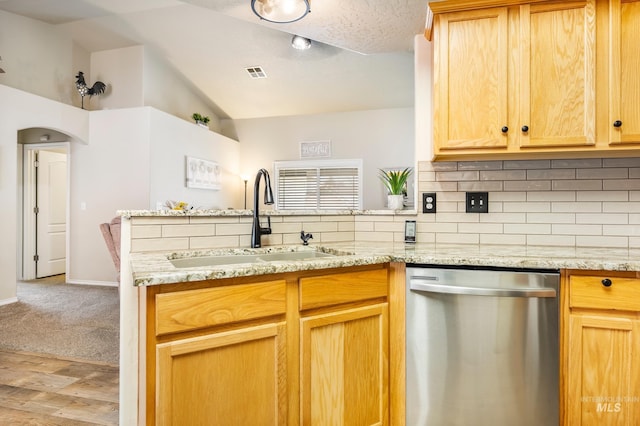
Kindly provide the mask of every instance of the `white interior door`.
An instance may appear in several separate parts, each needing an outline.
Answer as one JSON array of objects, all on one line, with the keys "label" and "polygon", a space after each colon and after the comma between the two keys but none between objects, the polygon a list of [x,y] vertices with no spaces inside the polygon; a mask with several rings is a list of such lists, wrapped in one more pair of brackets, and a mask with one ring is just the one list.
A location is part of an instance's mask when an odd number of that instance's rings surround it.
[{"label": "white interior door", "polygon": [[38,155],[37,182],[36,189],[37,196],[36,237],[37,256],[36,271],[36,277],[40,278],[65,273],[66,257],[66,209],[67,187],[67,158],[66,154],[51,151],[39,150]]}]

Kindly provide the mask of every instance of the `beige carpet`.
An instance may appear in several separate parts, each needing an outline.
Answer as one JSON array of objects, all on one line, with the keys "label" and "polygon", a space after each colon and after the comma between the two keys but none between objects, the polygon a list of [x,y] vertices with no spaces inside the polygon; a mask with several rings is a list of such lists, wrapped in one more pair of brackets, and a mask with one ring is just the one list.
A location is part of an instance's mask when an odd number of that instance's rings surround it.
[{"label": "beige carpet", "polygon": [[119,298],[117,288],[64,283],[64,275],[43,279],[17,283],[18,303],[0,306],[0,349],[52,355],[59,357],[101,362],[117,366],[119,357]]}]

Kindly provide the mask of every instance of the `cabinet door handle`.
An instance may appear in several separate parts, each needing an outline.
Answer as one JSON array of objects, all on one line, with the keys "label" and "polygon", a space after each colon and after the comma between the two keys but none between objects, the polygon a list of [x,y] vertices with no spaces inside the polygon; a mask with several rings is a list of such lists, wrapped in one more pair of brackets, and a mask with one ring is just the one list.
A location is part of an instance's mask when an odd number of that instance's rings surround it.
[{"label": "cabinet door handle", "polygon": [[614,120],[613,126],[617,128],[621,127],[622,125],[622,121],[618,120],[616,120],[615,122]]},{"label": "cabinet door handle", "polygon": [[507,133],[509,129],[507,126],[503,126],[501,129],[502,134],[503,133]]},{"label": "cabinet door handle", "polygon": [[607,278],[606,278],[601,281],[602,285],[606,287],[610,287],[612,284],[612,283],[611,279]]},{"label": "cabinet door handle", "polygon": [[529,128],[527,125],[523,125],[525,126],[522,126],[521,131],[525,133],[528,132]]}]

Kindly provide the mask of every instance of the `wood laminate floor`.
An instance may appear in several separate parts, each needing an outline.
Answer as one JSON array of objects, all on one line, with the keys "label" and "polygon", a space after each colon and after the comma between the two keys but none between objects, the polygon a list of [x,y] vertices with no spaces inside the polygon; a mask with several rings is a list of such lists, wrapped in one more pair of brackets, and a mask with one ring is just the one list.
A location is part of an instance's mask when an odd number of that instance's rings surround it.
[{"label": "wood laminate floor", "polygon": [[119,382],[117,366],[113,366],[47,357],[43,355],[35,354],[0,351],[0,425],[74,426],[91,425],[118,425],[119,408],[118,403]]}]

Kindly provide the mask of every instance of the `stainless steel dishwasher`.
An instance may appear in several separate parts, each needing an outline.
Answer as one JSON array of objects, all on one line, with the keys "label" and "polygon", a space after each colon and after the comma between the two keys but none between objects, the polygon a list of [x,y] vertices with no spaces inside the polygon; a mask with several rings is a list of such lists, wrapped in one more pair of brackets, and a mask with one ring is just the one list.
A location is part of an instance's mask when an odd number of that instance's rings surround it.
[{"label": "stainless steel dishwasher", "polygon": [[409,264],[407,268],[406,297],[406,426],[547,426],[559,424],[559,345],[558,341],[559,291],[559,271],[492,268],[447,267]]}]

